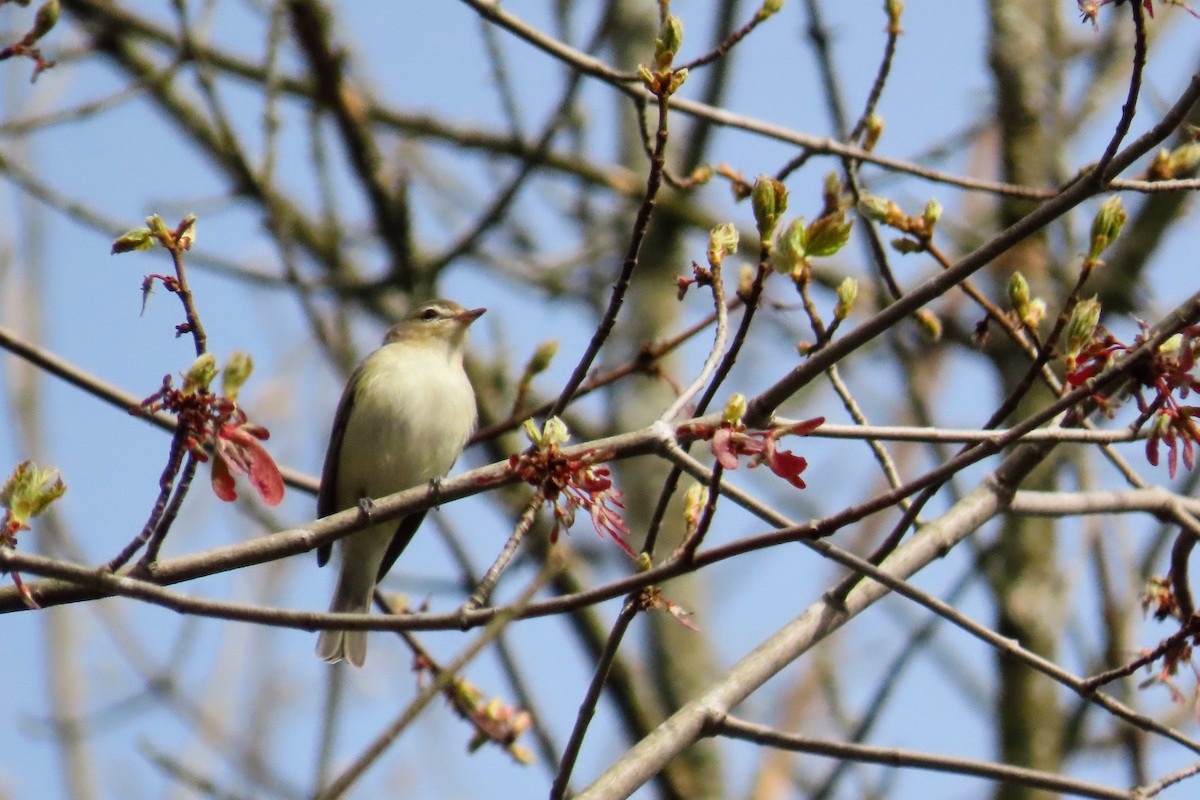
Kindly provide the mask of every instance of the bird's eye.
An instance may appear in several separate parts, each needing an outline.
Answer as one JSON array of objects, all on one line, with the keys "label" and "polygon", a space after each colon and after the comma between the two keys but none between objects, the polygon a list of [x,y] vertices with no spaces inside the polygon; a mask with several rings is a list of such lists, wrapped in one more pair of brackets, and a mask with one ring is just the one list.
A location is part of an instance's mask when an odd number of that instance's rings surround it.
[{"label": "bird's eye", "polygon": [[420,315],[420,319],[428,321],[439,318],[439,314],[436,308],[429,307],[423,310]]}]

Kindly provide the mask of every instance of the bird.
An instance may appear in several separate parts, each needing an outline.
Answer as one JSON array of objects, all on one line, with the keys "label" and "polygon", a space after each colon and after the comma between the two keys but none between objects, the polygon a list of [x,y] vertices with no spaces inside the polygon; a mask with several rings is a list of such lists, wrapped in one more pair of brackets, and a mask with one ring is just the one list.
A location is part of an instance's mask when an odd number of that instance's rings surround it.
[{"label": "bird", "polygon": [[[380,347],[368,355],[352,374],[338,405],[324,461],[317,502],[319,518],[357,506],[369,515],[372,499],[438,480],[449,472],[474,429],[477,415],[475,392],[462,365],[468,329],[487,309],[467,309],[451,300],[435,300],[421,306],[387,332]],[[339,540],[341,562],[336,587],[329,609],[333,613],[369,613],[374,589],[412,539],[425,514],[424,510],[398,520],[375,524]],[[359,668],[365,663],[368,631],[327,629],[320,633],[315,653],[329,664],[344,660]],[[328,543],[318,548],[318,566],[327,564],[333,548]]]}]

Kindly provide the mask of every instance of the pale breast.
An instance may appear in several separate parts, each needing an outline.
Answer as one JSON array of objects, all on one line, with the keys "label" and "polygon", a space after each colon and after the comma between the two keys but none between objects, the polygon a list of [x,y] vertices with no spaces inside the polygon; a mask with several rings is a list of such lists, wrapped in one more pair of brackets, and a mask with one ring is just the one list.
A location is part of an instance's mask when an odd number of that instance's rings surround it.
[{"label": "pale breast", "polygon": [[476,412],[474,394],[460,363],[449,362],[444,352],[419,352],[408,344],[398,343],[381,348],[369,356],[356,395],[342,445],[337,496],[339,508],[355,504],[361,497],[377,497],[427,482],[448,473],[474,427]]}]

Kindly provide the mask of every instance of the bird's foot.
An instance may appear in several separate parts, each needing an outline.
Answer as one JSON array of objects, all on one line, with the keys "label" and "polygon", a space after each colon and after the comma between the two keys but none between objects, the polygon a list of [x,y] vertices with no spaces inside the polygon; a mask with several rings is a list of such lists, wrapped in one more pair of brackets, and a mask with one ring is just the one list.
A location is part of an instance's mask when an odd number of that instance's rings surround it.
[{"label": "bird's foot", "polygon": [[369,520],[373,519],[376,505],[373,499],[368,497],[364,497],[359,499],[357,506],[361,514]]}]

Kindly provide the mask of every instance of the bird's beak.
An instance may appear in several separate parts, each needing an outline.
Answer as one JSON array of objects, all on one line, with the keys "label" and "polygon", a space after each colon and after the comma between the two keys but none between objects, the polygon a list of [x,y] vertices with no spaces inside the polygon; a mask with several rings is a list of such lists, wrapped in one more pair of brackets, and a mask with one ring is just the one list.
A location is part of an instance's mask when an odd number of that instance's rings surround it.
[{"label": "bird's beak", "polygon": [[474,309],[465,309],[456,315],[457,320],[467,325],[472,323],[486,312],[487,308],[482,307]]}]

